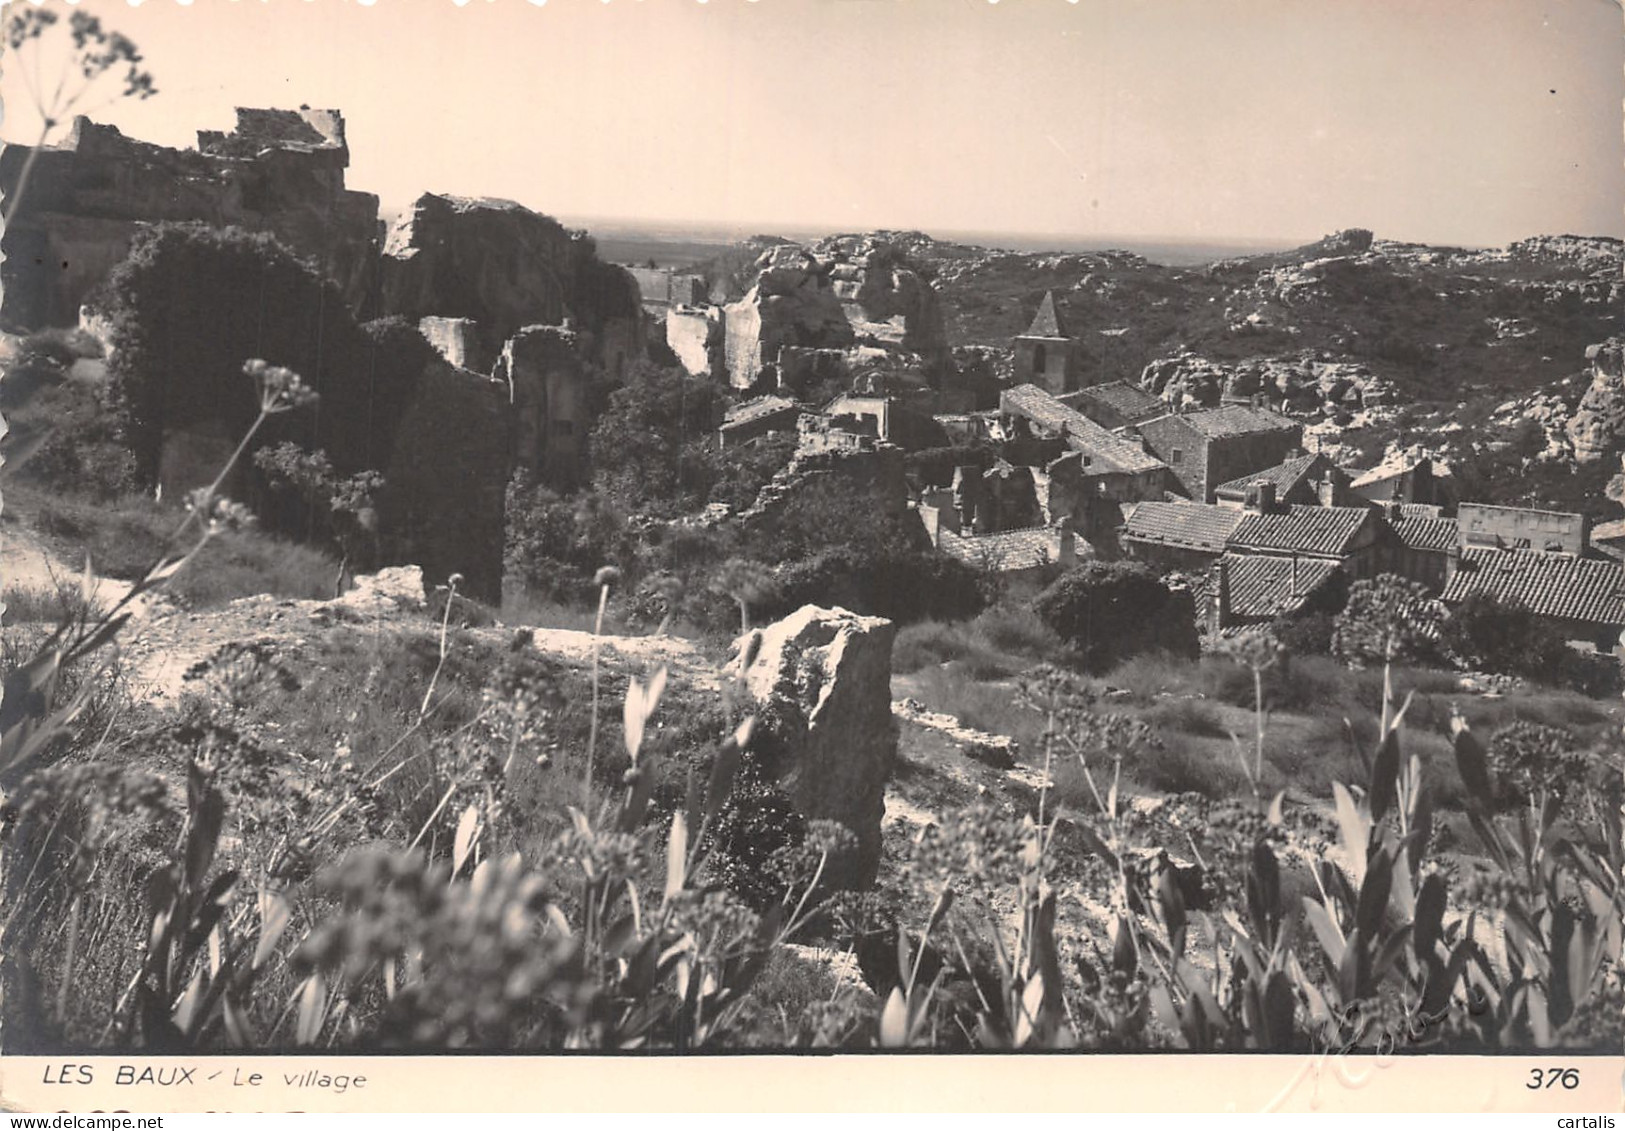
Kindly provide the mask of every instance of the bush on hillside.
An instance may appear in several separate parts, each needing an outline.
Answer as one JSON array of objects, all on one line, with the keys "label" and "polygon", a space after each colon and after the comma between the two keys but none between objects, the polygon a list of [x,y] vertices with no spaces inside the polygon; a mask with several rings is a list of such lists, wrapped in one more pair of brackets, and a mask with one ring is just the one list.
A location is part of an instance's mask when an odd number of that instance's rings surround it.
[{"label": "bush on hillside", "polygon": [[1034,601],[1034,611],[1070,646],[1082,667],[1091,672],[1102,672],[1126,658],[1142,652],[1160,651],[1192,659],[1200,652],[1193,607],[1188,591],[1175,592],[1141,563],[1088,561],[1061,577]]},{"label": "bush on hillside", "polygon": [[847,546],[835,546],[781,567],[775,574],[775,591],[763,605],[761,614],[768,619],[782,618],[807,603],[843,607],[858,613],[885,617],[903,625],[926,619],[957,620],[977,615],[985,603],[976,572],[963,563],[932,550],[923,551],[894,547]]}]

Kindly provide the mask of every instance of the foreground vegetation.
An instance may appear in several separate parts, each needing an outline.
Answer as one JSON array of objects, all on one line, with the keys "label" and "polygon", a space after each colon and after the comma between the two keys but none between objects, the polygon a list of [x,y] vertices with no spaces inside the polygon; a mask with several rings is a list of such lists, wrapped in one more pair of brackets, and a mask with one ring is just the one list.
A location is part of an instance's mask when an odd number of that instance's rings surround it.
[{"label": "foreground vegetation", "polygon": [[[178,576],[238,520],[233,505],[204,490],[164,556],[104,613],[85,605],[31,649],[9,651],[0,723],[0,786],[6,790],[4,1034],[12,1051],[74,1048],[575,1048],[840,1047],[1520,1050],[1618,1045],[1621,840],[1617,733],[1593,744],[1533,723],[1485,746],[1465,717],[1448,726],[1464,826],[1445,843],[1435,759],[1419,757],[1411,740],[1430,705],[1414,677],[1381,673],[1414,694],[1382,694],[1359,786],[1332,780],[1329,801],[1274,790],[1266,697],[1320,697],[1331,674],[1315,664],[1286,665],[1265,633],[1236,642],[1225,659],[1164,669],[1239,703],[1250,686],[1256,745],[1232,743],[1241,785],[1227,796],[1180,792],[1158,805],[1131,804],[1131,782],[1157,729],[1118,707],[1107,685],[1041,665],[1018,683],[1045,782],[1030,805],[982,804],[945,815],[905,845],[877,893],[830,892],[820,879],[850,834],[795,818],[754,761],[753,723],[729,696],[672,703],[664,670],[648,681],[565,672],[523,646],[453,630],[454,584],[435,623],[398,639],[324,638],[312,682],[252,643],[227,648],[193,674],[203,692],[172,709],[121,705],[112,651],[133,600]],[[258,369],[263,415],[291,411],[303,398],[291,373]],[[1077,933],[1060,895],[1082,886],[1107,913],[1106,931]],[[981,625],[987,646],[1013,656],[1049,640],[1037,623],[1002,631]],[[852,952],[864,982],[838,979],[793,946]],[[1145,671],[1138,692],[1169,730],[1177,720]],[[612,690],[625,709],[599,710]]]}]

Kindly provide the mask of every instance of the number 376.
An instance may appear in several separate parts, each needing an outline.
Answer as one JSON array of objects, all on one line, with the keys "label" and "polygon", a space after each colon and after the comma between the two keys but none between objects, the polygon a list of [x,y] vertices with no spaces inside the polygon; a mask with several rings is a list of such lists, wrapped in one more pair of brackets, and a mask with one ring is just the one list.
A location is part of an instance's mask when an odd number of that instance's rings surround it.
[{"label": "number 376", "polygon": [[1530,1070],[1530,1079],[1525,1088],[1532,1090],[1548,1089],[1558,1086],[1570,1090],[1577,1088],[1580,1082],[1580,1076],[1577,1068],[1553,1068],[1546,1069],[1535,1068]]}]

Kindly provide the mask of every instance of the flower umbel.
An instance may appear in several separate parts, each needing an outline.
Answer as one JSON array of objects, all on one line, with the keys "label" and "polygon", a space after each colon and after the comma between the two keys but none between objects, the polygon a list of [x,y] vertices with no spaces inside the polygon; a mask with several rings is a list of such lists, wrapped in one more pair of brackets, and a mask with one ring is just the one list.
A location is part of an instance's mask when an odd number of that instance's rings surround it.
[{"label": "flower umbel", "polygon": [[251,359],[244,364],[244,372],[255,381],[258,392],[261,411],[269,416],[313,404],[319,399],[317,393],[306,385],[298,374],[284,367],[271,365],[262,359]]}]

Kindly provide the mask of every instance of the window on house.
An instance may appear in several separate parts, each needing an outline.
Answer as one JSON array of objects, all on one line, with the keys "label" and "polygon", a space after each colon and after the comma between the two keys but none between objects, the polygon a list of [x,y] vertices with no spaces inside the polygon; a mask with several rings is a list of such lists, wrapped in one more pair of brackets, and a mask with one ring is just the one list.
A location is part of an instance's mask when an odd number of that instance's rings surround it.
[{"label": "window on house", "polygon": [[1086,468],[1090,467],[1092,464],[1092,457],[1086,454],[1082,459],[1082,466]]},{"label": "window on house", "polygon": [[1172,452],[1172,462],[1177,463],[1182,463],[1184,459],[1183,449],[1179,448],[1174,448]]}]

